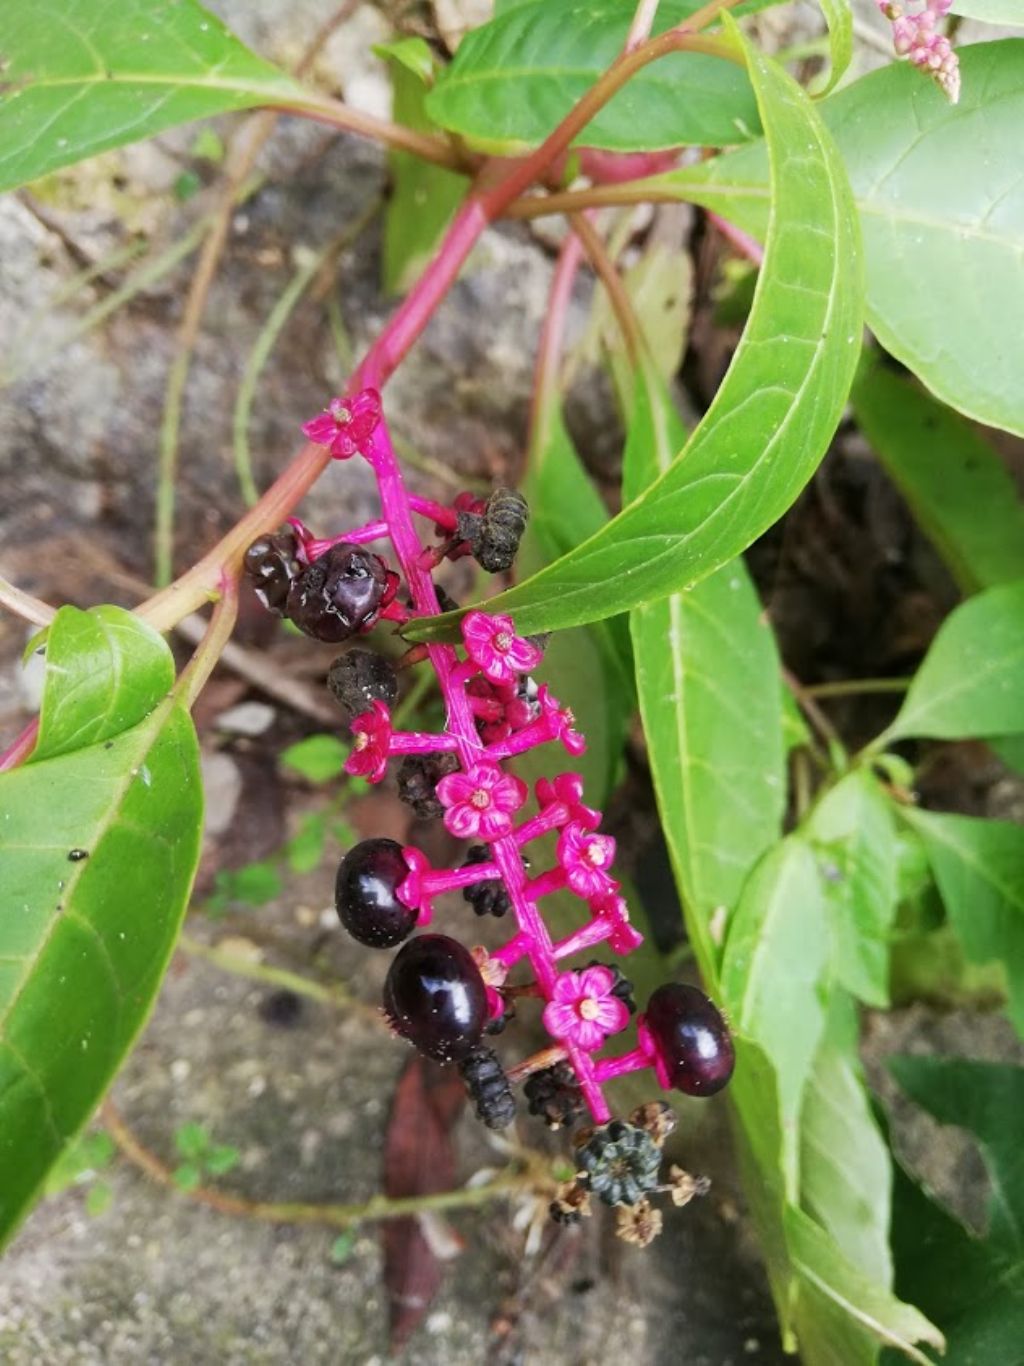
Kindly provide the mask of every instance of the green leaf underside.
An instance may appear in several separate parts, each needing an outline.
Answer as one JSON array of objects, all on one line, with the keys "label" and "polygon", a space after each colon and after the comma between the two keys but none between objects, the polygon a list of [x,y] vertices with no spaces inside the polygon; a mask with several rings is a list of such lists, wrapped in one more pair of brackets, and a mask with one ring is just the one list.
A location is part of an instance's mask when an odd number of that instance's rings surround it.
[{"label": "green leaf underside", "polygon": [[230,33],[221,20],[190,0],[4,0],[0,53],[4,60],[0,98],[0,190],[10,188],[112,147],[148,137],[178,123],[261,104],[295,100],[303,94],[294,81],[250,51]]},{"label": "green leaf underside", "polygon": [[45,657],[46,669],[38,738],[30,763],[95,744],[129,729],[154,709],[173,687],[175,668],[172,654],[162,636],[131,613],[115,606],[101,606],[86,612],[66,605],[59,610],[48,631]]},{"label": "green leaf underside", "polygon": [[889,935],[896,906],[897,878],[895,825],[890,805],[872,773],[859,769],[841,780],[814,808],[806,831],[816,846],[825,900],[830,912],[834,942],[834,968],[837,982],[860,999],[879,1008],[888,1004]]},{"label": "green leaf underside", "polygon": [[[0,815],[3,849],[0,866],[0,1076],[0,1243],[10,1236],[63,1147],[88,1119],[145,1021],[171,953],[186,906],[199,852],[202,802],[195,731],[186,710],[170,698],[143,721],[109,741],[15,769],[0,782]],[[72,849],[89,851],[86,860],[68,861]]]},{"label": "green leaf underside", "polygon": [[[465,36],[453,61],[427,99],[427,112],[443,127],[460,134],[485,151],[508,154],[541,143],[620,54],[635,10],[634,0],[580,0],[567,8],[537,0],[520,6]],[[759,131],[757,107],[744,71],[731,63],[706,54],[688,52],[669,55],[643,68],[593,119],[577,140],[578,144],[618,151],[648,151],[688,144],[719,146],[745,141]],[[662,0],[653,29],[656,34],[686,19],[700,7],[700,0]]]},{"label": "green leaf underside", "polygon": [[[732,559],[785,512],[822,458],[840,417],[851,382],[860,343],[859,249],[853,208],[839,161],[808,97],[769,59],[750,49],[749,61],[772,151],[775,199],[766,255],[747,328],[713,404],[669,470],[601,530],[555,564],[486,604],[488,610],[512,612],[521,631],[557,629],[603,618],[690,586]],[[413,639],[446,638],[455,631],[455,613],[407,629]]]},{"label": "green leaf underside", "polygon": [[1024,580],[989,589],[957,607],[943,623],[915,677],[903,705],[884,738],[920,736],[942,739],[998,737],[1024,732]]},{"label": "green leaf underside", "polygon": [[794,835],[770,849],[751,873],[731,921],[723,957],[720,987],[724,1004],[736,1028],[766,1051],[776,1074],[783,1136],[783,1185],[789,1199],[797,1200],[799,1187],[798,1119],[804,1092],[826,1021],[820,985],[828,958],[829,940],[820,880],[812,849]]},{"label": "green leaf underside", "polygon": [[[1021,1235],[1024,1219],[1024,1174],[1019,1137],[1020,1116],[1024,1109],[1024,1069],[957,1058],[900,1057],[889,1060],[890,1069],[905,1091],[938,1120],[968,1129],[978,1140],[993,1190],[987,1238],[977,1238],[898,1170],[894,1196],[893,1242],[899,1292],[921,1305],[947,1335],[945,1366],[1020,1366],[1024,1359],[1024,1264]],[[896,1354],[885,1354],[885,1366],[898,1366]]]},{"label": "green leaf underside", "polygon": [[1024,827],[1013,823],[907,809],[903,815],[922,839],[951,924],[969,961],[980,964],[999,959],[1005,964],[1010,995],[1010,1012],[1019,1033],[1024,1037]]},{"label": "green leaf underside", "polygon": [[889,474],[907,500],[919,524],[932,541],[965,593],[1024,578],[1024,504],[1003,459],[968,422],[936,401],[911,380],[876,361],[864,365],[851,394],[856,418]]},{"label": "green leaf underside", "polygon": [[[1024,274],[1019,267],[1024,245],[1024,182],[1020,177],[1017,134],[1024,118],[1024,39],[1008,39],[959,49],[963,86],[959,104],[952,107],[936,85],[902,62],[872,73],[821,103],[820,110],[837,143],[860,211],[867,279],[867,320],[886,349],[908,366],[944,401],[975,419],[1024,435],[1024,335],[1017,322],[1024,312]],[[768,217],[768,179],[763,146],[758,144],[698,166],[652,178],[647,184],[652,195],[685,198],[716,210],[746,230],[763,237]]]},{"label": "green leaf underside", "polygon": [[819,90],[815,85],[815,93],[823,95],[832,90],[848,69],[853,55],[853,13],[851,0],[819,0],[828,27],[830,50],[830,65],[825,86]]}]

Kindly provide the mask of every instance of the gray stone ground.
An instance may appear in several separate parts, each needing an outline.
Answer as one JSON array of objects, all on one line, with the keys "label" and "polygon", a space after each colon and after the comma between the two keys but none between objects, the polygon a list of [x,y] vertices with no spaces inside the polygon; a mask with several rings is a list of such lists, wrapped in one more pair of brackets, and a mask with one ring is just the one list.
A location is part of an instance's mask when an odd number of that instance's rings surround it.
[{"label": "gray stone ground", "polygon": [[[193,135],[185,130],[62,177],[34,213],[14,196],[0,200],[0,334],[36,366],[0,399],[3,572],[51,600],[133,602],[130,579],[148,577],[155,454],[164,383],[189,268],[181,268],[45,365],[38,364],[91,299],[36,311],[84,260],[99,260],[120,238],[124,222],[170,242],[196,219],[197,202],[179,208],[168,192]],[[90,1219],[75,1188],[38,1207],[5,1258],[0,1285],[0,1361],[13,1366],[257,1366],[293,1362],[370,1366],[388,1356],[387,1312],[376,1233],[365,1227],[343,1266],[330,1263],[331,1231],[227,1218],[166,1192],[121,1160],[112,1168],[113,1205]],[[467,1250],[451,1263],[443,1290],[401,1359],[411,1363],[587,1363],[607,1360],[716,1366],[780,1361],[770,1301],[733,1181],[723,1107],[686,1109],[683,1144],[686,1163],[715,1177],[712,1197],[670,1218],[668,1233],[644,1256],[625,1248],[597,1223],[563,1237],[542,1263],[524,1252],[523,1205],[452,1215]],[[290,1027],[270,1025],[260,1012],[269,990],[179,954],[145,1035],[115,1089],[117,1103],[142,1140],[170,1163],[176,1126],[199,1120],[243,1155],[222,1186],[258,1199],[354,1202],[379,1190],[382,1139],[392,1087],[407,1054],[363,1013],[337,1014],[309,1003]],[[294,247],[322,245],[384,185],[377,151],[293,122],[283,125],[265,158],[272,180],[235,218],[228,260],[215,287],[185,405],[176,561],[181,568],[235,519],[240,508],[230,463],[230,409],[241,368],[259,327],[292,273]],[[522,231],[492,233],[389,392],[398,430],[423,452],[470,474],[514,464],[523,439],[533,347],[550,268],[546,254]],[[340,375],[312,304],[300,306],[270,366],[254,412],[252,439],[259,480],[269,479],[295,443],[295,427]],[[279,937],[288,962],[334,975],[368,1003],[378,999],[382,962],[320,931],[320,914],[332,896],[327,868],[290,883],[282,900],[232,929]],[[261,857],[309,799],[291,789],[284,811],[261,751],[240,740],[227,748],[233,770],[214,804],[214,857]],[[330,0],[234,0],[217,8],[262,52],[287,60],[332,7]],[[382,77],[362,54],[385,30],[369,8],[327,48],[319,69],[372,108],[382,99]],[[371,230],[342,259],[341,311],[359,350],[388,310],[377,289],[376,237]],[[309,514],[321,527],[371,515],[370,482],[354,465],[332,470],[318,488]],[[25,633],[7,619],[0,621],[0,724],[11,733],[33,698],[17,662]],[[953,1038],[957,1025],[916,1014],[879,1027],[877,1051]],[[468,1118],[457,1129],[460,1177],[502,1160]],[[972,1160],[934,1135],[918,1146],[955,1187]],[[275,746],[297,735],[295,718],[278,707],[269,737]],[[273,658],[283,668],[300,670],[303,646],[285,641]],[[499,1344],[491,1324],[512,1299],[519,1317]],[[980,1046],[1004,1055],[1007,1034],[993,1021]]]}]

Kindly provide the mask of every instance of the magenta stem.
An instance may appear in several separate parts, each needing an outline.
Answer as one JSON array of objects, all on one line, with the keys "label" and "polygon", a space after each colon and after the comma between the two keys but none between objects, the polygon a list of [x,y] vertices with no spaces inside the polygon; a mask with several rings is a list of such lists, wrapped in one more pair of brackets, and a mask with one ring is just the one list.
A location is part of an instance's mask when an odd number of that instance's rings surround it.
[{"label": "magenta stem", "polygon": [[449,532],[455,531],[457,526],[457,514],[453,509],[417,495],[410,495],[409,502],[412,510],[426,517]]},{"label": "magenta stem", "polygon": [[491,952],[491,958],[496,959],[508,967],[512,966],[523,958],[528,953],[529,943],[527,938],[523,933],[518,933],[501,947]]},{"label": "magenta stem", "polygon": [[526,883],[526,893],[534,901],[543,896],[552,894],[561,890],[565,887],[566,883],[565,873],[561,868],[548,870]]},{"label": "magenta stem", "polygon": [[314,561],[334,546],[342,543],[363,544],[388,537],[387,523],[382,520],[377,520],[333,538],[312,539],[306,544],[307,556]]},{"label": "magenta stem", "polygon": [[513,836],[520,847],[565,824],[569,818],[569,809],[564,803],[554,802],[547,806],[536,816],[516,828],[513,832]]},{"label": "magenta stem", "polygon": [[427,896],[432,897],[473,885],[479,882],[494,879],[499,876],[497,864],[488,862],[450,870],[433,870],[422,877],[422,885]]},{"label": "magenta stem", "polygon": [[442,751],[454,751],[457,747],[457,742],[453,736],[446,734],[433,734],[414,732],[391,732],[388,748],[389,755],[427,754]]},{"label": "magenta stem", "polygon": [[545,718],[538,718],[504,740],[493,743],[488,749],[488,758],[497,761],[518,755],[554,738]]},{"label": "magenta stem", "polygon": [[31,721],[0,756],[0,773],[14,768],[21,764],[31,753],[36,743],[39,727],[39,717]]},{"label": "magenta stem", "polygon": [[554,954],[558,960],[604,941],[613,933],[614,927],[611,921],[604,917],[596,917],[571,934],[556,942],[554,946]]},{"label": "magenta stem", "polygon": [[645,1069],[651,1067],[651,1059],[640,1046],[619,1057],[602,1059],[595,1064],[595,1073],[598,1080],[602,1083],[630,1072]]}]

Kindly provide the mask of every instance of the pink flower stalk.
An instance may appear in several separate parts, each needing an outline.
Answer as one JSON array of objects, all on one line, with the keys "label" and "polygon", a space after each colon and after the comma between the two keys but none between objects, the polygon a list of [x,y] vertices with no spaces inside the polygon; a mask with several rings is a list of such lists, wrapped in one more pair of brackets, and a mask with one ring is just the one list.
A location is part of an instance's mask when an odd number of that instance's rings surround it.
[{"label": "pink flower stalk", "polygon": [[952,0],[924,0],[923,8],[914,13],[907,13],[903,5],[893,0],[877,0],[881,13],[892,23],[894,47],[898,55],[907,57],[912,64],[933,77],[952,103],[956,104],[960,98],[961,78],[958,57],[948,38],[937,32],[937,22],[947,14]]},{"label": "pink flower stalk", "polygon": [[586,900],[600,897],[615,890],[617,885],[605,870],[612,864],[615,852],[615,840],[610,836],[595,833],[579,822],[572,822],[564,828],[559,837],[557,848],[557,856],[569,886],[575,894]]},{"label": "pink flower stalk", "polygon": [[503,615],[491,616],[479,611],[470,611],[461,623],[463,638],[469,657],[490,681],[497,683],[514,683],[518,675],[526,673],[540,662],[543,652],[533,643],[517,635],[511,618]]},{"label": "pink flower stalk", "polygon": [[560,740],[569,754],[576,758],[586,750],[586,741],[584,736],[575,729],[575,716],[570,708],[562,706],[560,702],[551,695],[545,684],[539,690],[539,701],[542,719],[549,733],[550,738]]},{"label": "pink flower stalk", "polygon": [[512,827],[512,817],[526,801],[527,787],[518,777],[504,773],[495,763],[481,762],[473,765],[468,771],[450,774],[441,779],[436,788],[437,797],[446,808],[443,821],[448,830],[459,839],[482,839],[489,842],[508,834]]},{"label": "pink flower stalk", "polygon": [[583,804],[582,797],[584,786],[581,776],[575,773],[562,773],[552,781],[544,778],[538,779],[535,789],[538,802],[542,808],[556,802],[564,803],[569,811],[568,821],[579,823],[589,830],[597,829],[601,820],[601,813]]},{"label": "pink flower stalk", "polygon": [[346,459],[358,453],[365,453],[364,449],[381,420],[382,406],[379,393],[373,389],[366,389],[351,397],[337,397],[331,400],[326,409],[316,417],[303,424],[302,431],[312,443],[328,447],[333,458]]},{"label": "pink flower stalk", "polygon": [[560,976],[555,983],[551,999],[543,1011],[543,1023],[550,1034],[557,1039],[567,1041],[589,1052],[599,1049],[609,1034],[621,1031],[629,1022],[629,1011],[625,1004],[612,994],[615,978],[611,970],[602,966],[593,966],[581,972],[568,972]]},{"label": "pink flower stalk", "polygon": [[591,901],[591,910],[595,918],[604,921],[610,928],[607,943],[616,955],[625,956],[639,948],[643,941],[643,937],[630,923],[627,903],[623,897],[615,892],[610,892]]},{"label": "pink flower stalk", "polygon": [[351,776],[363,777],[372,783],[379,783],[385,776],[391,743],[392,731],[390,711],[386,704],[379,700],[373,700],[371,710],[354,718],[350,728],[355,737],[354,749],[344,764],[344,771]]}]

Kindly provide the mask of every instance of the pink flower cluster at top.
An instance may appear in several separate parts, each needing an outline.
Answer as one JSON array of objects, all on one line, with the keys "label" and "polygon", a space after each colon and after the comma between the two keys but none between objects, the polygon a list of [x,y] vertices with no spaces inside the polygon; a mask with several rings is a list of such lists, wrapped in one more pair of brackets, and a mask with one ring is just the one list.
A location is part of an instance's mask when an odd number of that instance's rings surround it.
[{"label": "pink flower cluster at top", "polygon": [[[933,77],[952,103],[956,104],[959,99],[961,80],[958,57],[948,38],[937,31],[937,22],[948,14],[952,0],[917,0],[923,7],[909,14],[905,5],[895,0],[877,0],[880,11],[892,23],[894,48],[897,54],[907,57],[912,64]],[[907,0],[912,6],[916,0]]]}]

